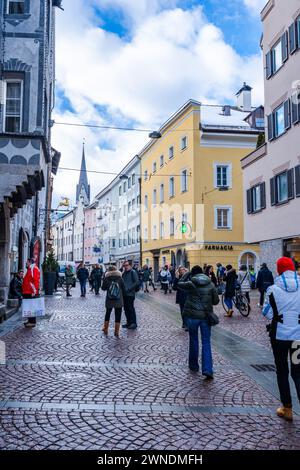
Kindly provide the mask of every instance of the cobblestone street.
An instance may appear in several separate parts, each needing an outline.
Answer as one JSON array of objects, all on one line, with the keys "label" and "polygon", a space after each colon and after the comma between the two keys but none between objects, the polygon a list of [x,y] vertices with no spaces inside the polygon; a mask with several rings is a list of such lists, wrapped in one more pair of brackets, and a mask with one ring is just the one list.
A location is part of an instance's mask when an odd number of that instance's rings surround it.
[{"label": "cobblestone street", "polygon": [[263,319],[255,306],[248,319],[237,314],[231,319],[223,319],[222,305],[217,308],[221,321],[219,326],[214,328],[213,341],[215,368],[214,382],[204,381],[200,373],[191,373],[187,366],[188,334],[182,330],[178,308],[174,304],[175,294],[164,296],[159,292],[149,295],[139,294],[136,303],[139,325],[136,331],[122,330],[120,339],[114,338],[112,327],[107,338],[100,332],[104,316],[103,293],[98,299],[90,293],[86,299],[79,298],[75,292],[70,300],[60,295],[47,299],[47,315],[34,330],[24,330],[20,319],[13,318],[0,326],[0,339],[6,343],[7,364],[0,366],[0,449],[131,449],[180,449],[184,450],[235,449],[300,449],[300,407],[295,407],[296,417],[293,424],[282,421],[273,414],[279,403],[274,371],[259,367],[273,364]]}]

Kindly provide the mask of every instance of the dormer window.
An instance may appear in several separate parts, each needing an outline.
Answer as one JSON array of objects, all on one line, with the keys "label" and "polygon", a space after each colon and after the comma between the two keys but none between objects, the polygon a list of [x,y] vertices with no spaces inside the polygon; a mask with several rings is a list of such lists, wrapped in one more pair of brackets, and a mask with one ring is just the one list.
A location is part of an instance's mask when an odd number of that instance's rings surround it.
[{"label": "dormer window", "polygon": [[10,14],[16,14],[21,15],[25,13],[25,0],[12,1],[10,0],[8,2],[8,9],[7,13]]}]

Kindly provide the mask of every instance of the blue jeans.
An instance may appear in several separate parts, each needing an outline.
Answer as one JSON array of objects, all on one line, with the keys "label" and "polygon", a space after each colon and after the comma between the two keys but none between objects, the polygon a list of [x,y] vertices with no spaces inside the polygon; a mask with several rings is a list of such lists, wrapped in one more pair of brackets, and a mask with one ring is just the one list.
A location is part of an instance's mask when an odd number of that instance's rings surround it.
[{"label": "blue jeans", "polygon": [[82,281],[84,280],[80,280],[81,295],[84,296],[86,295],[86,280]]},{"label": "blue jeans", "polygon": [[226,296],[224,300],[226,307],[227,305],[228,309],[232,310],[233,308],[233,302],[232,298],[227,297]]},{"label": "blue jeans", "polygon": [[211,346],[211,326],[209,325],[207,320],[200,320],[188,318],[187,320],[189,331],[189,365],[190,369],[195,370],[199,369],[199,365],[198,361],[199,355],[199,326],[201,331],[202,353],[202,375],[213,375],[213,364]]}]

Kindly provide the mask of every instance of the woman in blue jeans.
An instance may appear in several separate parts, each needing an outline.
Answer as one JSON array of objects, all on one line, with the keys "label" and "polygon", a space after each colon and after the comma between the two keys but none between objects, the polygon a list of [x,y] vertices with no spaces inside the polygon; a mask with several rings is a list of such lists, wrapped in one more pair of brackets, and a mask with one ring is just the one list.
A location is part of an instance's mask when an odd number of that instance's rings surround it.
[{"label": "woman in blue jeans", "polygon": [[203,269],[199,266],[194,266],[191,271],[191,276],[189,282],[179,282],[177,287],[187,292],[187,297],[184,308],[183,315],[186,318],[189,330],[189,367],[191,371],[199,372],[199,327],[201,332],[202,350],[202,374],[208,379],[213,379],[213,363],[211,347],[211,327],[208,321],[208,314],[213,311],[213,306],[219,304],[219,297],[216,289],[210,278],[203,274]]}]

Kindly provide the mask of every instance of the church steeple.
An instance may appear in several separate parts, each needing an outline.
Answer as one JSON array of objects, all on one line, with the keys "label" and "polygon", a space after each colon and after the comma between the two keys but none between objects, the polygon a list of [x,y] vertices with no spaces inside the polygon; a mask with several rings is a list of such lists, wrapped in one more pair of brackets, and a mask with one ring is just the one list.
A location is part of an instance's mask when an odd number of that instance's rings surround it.
[{"label": "church steeple", "polygon": [[79,182],[76,189],[76,204],[77,204],[81,195],[84,197],[84,204],[89,206],[90,202],[90,186],[88,183],[86,167],[85,152],[85,144],[83,141],[83,148],[81,165],[81,169],[80,173]]}]

